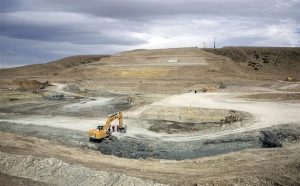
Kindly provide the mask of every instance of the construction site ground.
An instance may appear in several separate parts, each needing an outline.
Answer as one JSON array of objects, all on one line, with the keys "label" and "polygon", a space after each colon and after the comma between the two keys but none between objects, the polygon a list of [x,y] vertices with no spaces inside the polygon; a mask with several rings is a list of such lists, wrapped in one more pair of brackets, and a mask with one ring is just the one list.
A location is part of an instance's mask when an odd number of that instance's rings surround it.
[{"label": "construction site ground", "polygon": [[[271,49],[251,48],[240,48],[224,49],[219,52],[192,48],[179,49],[139,50],[120,53],[112,56],[99,56],[89,57],[89,63],[80,63],[83,56],[70,58],[66,61],[59,61],[46,64],[8,69],[0,69],[0,168],[0,182],[6,185],[180,185],[300,185],[300,179],[300,90],[299,61],[294,61],[300,54],[292,56],[292,60],[286,58],[289,49],[276,49],[274,56]],[[88,130],[104,122],[107,115],[122,110],[124,117],[124,122],[128,128],[126,134],[114,132],[109,139],[97,142],[90,142],[87,134]],[[237,50],[240,56],[240,61],[230,55]],[[282,50],[284,58],[276,57]],[[75,63],[67,66],[71,58]],[[41,83],[50,81],[50,85]],[[255,62],[256,69],[251,66]],[[280,61],[285,58],[288,62]]]}]

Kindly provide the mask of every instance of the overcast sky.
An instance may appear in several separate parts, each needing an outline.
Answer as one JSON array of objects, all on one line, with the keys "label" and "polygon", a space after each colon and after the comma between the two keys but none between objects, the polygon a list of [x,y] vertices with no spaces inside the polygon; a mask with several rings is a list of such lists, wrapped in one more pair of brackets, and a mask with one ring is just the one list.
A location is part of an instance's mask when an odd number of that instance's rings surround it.
[{"label": "overcast sky", "polygon": [[70,55],[87,54],[112,54],[120,51],[143,48],[166,48],[198,46],[202,47],[204,41],[208,47],[213,47],[213,37],[216,36],[217,47],[238,45],[251,46],[300,46],[300,0],[0,0],[0,56],[0,67],[16,66],[35,63],[43,63]]}]

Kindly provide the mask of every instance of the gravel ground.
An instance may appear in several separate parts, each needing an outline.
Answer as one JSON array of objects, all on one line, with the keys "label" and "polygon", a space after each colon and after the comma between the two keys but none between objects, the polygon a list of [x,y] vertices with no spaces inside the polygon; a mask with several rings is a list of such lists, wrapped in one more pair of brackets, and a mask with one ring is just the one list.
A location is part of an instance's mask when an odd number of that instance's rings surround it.
[{"label": "gravel ground", "polygon": [[120,174],[111,173],[102,171],[95,171],[91,169],[84,167],[80,165],[73,165],[69,164],[57,159],[53,158],[44,158],[46,159],[39,158],[29,155],[29,156],[9,154],[0,152],[0,160],[1,172],[14,176],[31,179],[32,180],[49,184],[60,185],[112,185],[110,186],[119,185],[125,186],[132,185],[162,185],[156,183],[144,181],[140,179],[127,176]]}]

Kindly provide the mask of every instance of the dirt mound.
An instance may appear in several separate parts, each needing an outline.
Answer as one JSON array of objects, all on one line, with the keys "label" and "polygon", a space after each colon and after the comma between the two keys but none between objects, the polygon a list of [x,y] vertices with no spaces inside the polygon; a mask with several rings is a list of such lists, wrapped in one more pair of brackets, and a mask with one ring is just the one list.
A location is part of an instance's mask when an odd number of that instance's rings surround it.
[{"label": "dirt mound", "polygon": [[217,130],[224,127],[228,124],[236,124],[233,126],[237,127],[243,125],[240,123],[251,119],[251,114],[232,110],[218,109],[197,108],[185,107],[165,107],[153,106],[144,110],[139,117],[141,119],[146,120],[147,124],[149,125],[148,130],[161,133],[166,133],[170,134],[179,133],[188,133],[206,130]]},{"label": "dirt mound", "polygon": [[271,71],[277,70],[277,72],[285,73],[287,77],[289,75],[293,77],[298,76],[299,79],[300,63],[299,64],[300,59],[300,48],[296,48],[266,47],[226,47],[218,49],[204,49],[205,51],[224,56],[231,58],[235,62],[247,64],[250,67],[255,70],[260,70],[264,69],[267,70],[274,69]]},{"label": "dirt mound", "polygon": [[29,156],[9,154],[0,152],[0,159],[1,171],[9,175],[31,179],[36,181],[50,184],[61,185],[125,185],[123,186],[132,185],[162,185],[151,182],[144,181],[140,179],[119,174],[110,173],[102,171],[95,171],[91,169],[78,165],[71,165],[60,160],[53,158],[48,158],[44,159],[35,157],[30,155]]},{"label": "dirt mound", "polygon": [[[248,114],[232,110],[218,109],[197,108],[187,107],[168,107],[152,106],[142,112],[140,118],[154,120],[162,120],[179,122],[186,123],[206,123],[210,122],[221,123],[232,123],[236,121],[240,121],[244,119],[246,119],[250,117]],[[237,119],[234,121],[229,121],[233,117]]]},{"label": "dirt mound", "polygon": [[31,90],[42,89],[46,88],[46,87],[51,85],[48,81],[44,82],[40,82],[36,80],[30,80],[22,78],[18,78],[18,79],[13,80],[13,83],[18,86],[20,90]]},{"label": "dirt mound", "polygon": [[13,80],[13,83],[17,85],[20,88],[18,89],[29,90],[39,89],[41,87],[42,83],[36,80],[29,80],[21,78],[20,78]]}]

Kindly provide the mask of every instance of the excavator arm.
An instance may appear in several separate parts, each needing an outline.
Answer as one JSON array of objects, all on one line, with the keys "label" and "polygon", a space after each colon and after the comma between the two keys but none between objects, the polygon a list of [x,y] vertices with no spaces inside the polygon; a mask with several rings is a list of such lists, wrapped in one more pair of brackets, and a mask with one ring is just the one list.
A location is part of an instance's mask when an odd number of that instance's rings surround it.
[{"label": "excavator arm", "polygon": [[109,127],[110,127],[113,120],[118,119],[119,121],[118,128],[124,128],[123,123],[123,116],[122,112],[119,112],[109,115],[104,125],[104,130],[107,131]]}]

